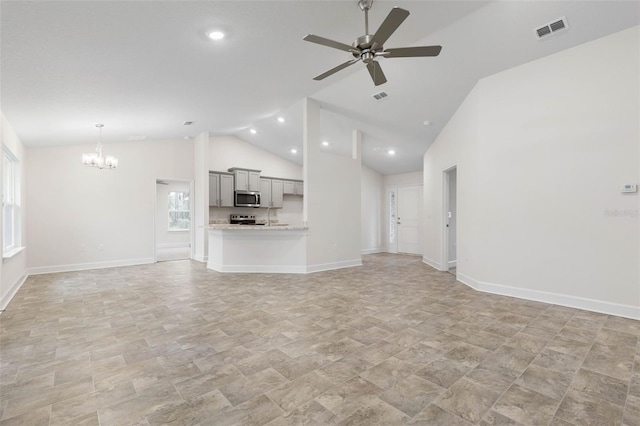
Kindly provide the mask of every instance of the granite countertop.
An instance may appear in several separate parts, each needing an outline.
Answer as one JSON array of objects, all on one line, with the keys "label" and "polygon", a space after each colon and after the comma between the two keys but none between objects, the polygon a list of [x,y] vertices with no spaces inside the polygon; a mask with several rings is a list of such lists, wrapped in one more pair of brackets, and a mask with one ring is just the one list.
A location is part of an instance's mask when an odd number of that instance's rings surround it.
[{"label": "granite countertop", "polygon": [[270,226],[264,225],[247,225],[225,224],[210,224],[208,229],[217,230],[215,229],[224,230],[263,230],[267,231],[278,230],[305,230],[309,227],[299,225],[279,224],[274,224]]}]

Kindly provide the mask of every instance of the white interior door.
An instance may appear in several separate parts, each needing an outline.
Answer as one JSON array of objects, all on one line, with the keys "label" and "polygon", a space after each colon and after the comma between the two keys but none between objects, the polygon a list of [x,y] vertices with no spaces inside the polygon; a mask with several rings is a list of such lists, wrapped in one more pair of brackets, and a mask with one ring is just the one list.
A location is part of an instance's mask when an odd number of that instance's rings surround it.
[{"label": "white interior door", "polygon": [[397,208],[398,252],[412,254],[422,254],[422,245],[420,227],[422,212],[422,185],[413,186],[399,187],[398,189]]},{"label": "white interior door", "polygon": [[456,235],[457,233],[457,171],[455,168],[447,172],[448,182],[448,208],[446,214],[448,238],[448,269],[455,268],[457,263],[457,247],[456,243],[457,239]]}]

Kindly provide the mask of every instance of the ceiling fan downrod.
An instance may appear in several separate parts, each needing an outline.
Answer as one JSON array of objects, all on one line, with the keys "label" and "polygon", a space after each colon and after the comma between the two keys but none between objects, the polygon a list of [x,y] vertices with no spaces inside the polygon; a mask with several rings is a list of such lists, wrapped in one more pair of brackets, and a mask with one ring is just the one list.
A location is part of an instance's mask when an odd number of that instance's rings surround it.
[{"label": "ceiling fan downrod", "polygon": [[359,0],[358,2],[358,6],[364,11],[365,17],[365,35],[369,35],[368,16],[368,12],[369,10],[372,6],[373,0]]}]

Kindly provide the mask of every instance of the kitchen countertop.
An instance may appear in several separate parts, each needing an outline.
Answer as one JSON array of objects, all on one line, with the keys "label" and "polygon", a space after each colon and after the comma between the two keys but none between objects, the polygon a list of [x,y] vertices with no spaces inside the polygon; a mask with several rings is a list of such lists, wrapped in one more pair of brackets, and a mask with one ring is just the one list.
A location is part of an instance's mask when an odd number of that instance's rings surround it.
[{"label": "kitchen countertop", "polygon": [[210,224],[208,229],[215,230],[263,230],[267,231],[280,230],[305,230],[309,228],[301,225],[275,224],[270,226],[264,225],[247,225],[225,224]]}]

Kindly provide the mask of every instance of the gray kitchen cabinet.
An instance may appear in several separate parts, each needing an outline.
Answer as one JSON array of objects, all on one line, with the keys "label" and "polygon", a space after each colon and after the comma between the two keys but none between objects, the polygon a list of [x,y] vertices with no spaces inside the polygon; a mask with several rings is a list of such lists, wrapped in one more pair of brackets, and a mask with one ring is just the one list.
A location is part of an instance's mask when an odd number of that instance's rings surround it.
[{"label": "gray kitchen cabinet", "polygon": [[234,177],[232,174],[224,173],[213,173],[209,172],[209,206],[214,207],[234,207]]},{"label": "gray kitchen cabinet", "polygon": [[283,185],[283,193],[286,195],[298,195],[302,196],[304,193],[304,185],[303,181],[284,180]]},{"label": "gray kitchen cabinet", "polygon": [[236,167],[228,169],[228,171],[234,173],[235,177],[235,191],[245,191],[256,192],[260,191],[260,170],[241,169]]},{"label": "gray kitchen cabinet", "polygon": [[279,179],[265,178],[261,178],[260,181],[261,203],[261,207],[283,208],[283,180]]}]

